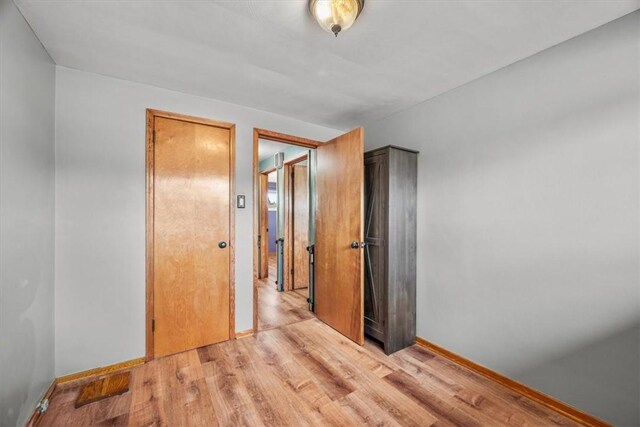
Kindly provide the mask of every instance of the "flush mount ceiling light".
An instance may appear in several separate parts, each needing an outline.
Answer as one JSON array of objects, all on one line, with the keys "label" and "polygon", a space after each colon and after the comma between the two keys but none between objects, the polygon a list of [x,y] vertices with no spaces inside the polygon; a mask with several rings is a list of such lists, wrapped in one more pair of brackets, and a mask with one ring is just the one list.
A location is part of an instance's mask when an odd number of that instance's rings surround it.
[{"label": "flush mount ceiling light", "polygon": [[321,27],[326,31],[332,33],[337,37],[338,33],[351,27],[363,9],[364,4],[364,0],[309,0],[309,7],[312,14]]}]

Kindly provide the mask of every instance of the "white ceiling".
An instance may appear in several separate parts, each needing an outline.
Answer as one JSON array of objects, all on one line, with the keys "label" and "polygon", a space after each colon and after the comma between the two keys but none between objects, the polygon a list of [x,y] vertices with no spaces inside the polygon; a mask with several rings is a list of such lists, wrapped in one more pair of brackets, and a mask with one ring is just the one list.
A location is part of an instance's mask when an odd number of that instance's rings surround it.
[{"label": "white ceiling", "polygon": [[262,161],[269,158],[273,158],[276,153],[281,152],[285,152],[285,159],[287,159],[291,156],[295,156],[300,155],[309,149],[289,144],[276,142],[268,140],[259,139],[258,150],[258,160]]},{"label": "white ceiling", "polygon": [[640,0],[521,0],[437,1],[367,0],[362,14],[354,26],[337,38],[321,30],[309,15],[306,0],[273,1],[101,0],[14,0],[57,64],[257,108],[340,129],[345,129],[387,116],[496,70],[640,8]]},{"label": "white ceiling", "polygon": [[260,139],[258,147],[258,158],[260,162],[268,158],[272,158],[276,153],[284,151],[292,145],[290,145],[276,142],[267,140]]}]

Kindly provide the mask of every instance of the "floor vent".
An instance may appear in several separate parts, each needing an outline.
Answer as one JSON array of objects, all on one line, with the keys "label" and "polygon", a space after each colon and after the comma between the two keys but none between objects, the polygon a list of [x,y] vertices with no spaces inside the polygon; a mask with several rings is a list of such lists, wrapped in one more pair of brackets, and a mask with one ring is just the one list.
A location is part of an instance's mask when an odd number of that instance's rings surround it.
[{"label": "floor vent", "polygon": [[122,394],[129,390],[130,372],[125,372],[112,375],[98,379],[89,383],[84,386],[75,404],[76,408],[114,396]]}]

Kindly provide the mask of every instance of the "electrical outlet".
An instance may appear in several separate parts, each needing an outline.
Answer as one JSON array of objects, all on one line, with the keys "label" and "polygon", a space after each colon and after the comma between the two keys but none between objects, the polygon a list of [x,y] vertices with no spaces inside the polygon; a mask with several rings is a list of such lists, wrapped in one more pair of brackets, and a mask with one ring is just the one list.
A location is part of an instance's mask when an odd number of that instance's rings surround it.
[{"label": "electrical outlet", "polygon": [[49,401],[48,399],[44,399],[36,406],[36,410],[37,410],[41,413],[43,413],[48,409]]}]

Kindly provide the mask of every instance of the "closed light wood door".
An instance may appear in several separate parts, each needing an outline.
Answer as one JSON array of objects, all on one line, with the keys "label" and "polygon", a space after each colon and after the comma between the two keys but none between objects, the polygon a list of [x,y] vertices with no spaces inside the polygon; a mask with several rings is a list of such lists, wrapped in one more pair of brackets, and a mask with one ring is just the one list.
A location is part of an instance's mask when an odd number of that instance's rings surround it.
[{"label": "closed light wood door", "polygon": [[363,249],[359,247],[363,239],[363,190],[364,168],[363,145],[363,129],[359,128],[338,137],[317,148],[317,162],[316,191],[317,195],[315,253],[315,305],[318,318],[358,344],[364,344],[363,313]]},{"label": "closed light wood door", "polygon": [[230,173],[231,135],[229,129],[156,116],[154,123],[154,220],[153,241],[154,259],[153,266],[154,288],[154,354],[158,357],[200,347],[229,339],[230,285]]},{"label": "closed light wood door", "polygon": [[268,174],[260,174],[260,181],[259,222],[260,223],[259,242],[259,249],[260,263],[259,278],[267,278],[269,269],[269,246],[268,223],[269,220],[268,215]]},{"label": "closed light wood door", "polygon": [[309,195],[308,188],[309,182],[307,166],[295,164],[292,171],[293,175],[293,254],[294,260],[293,273],[293,289],[307,288],[309,285],[309,256],[307,251],[309,231]]}]

